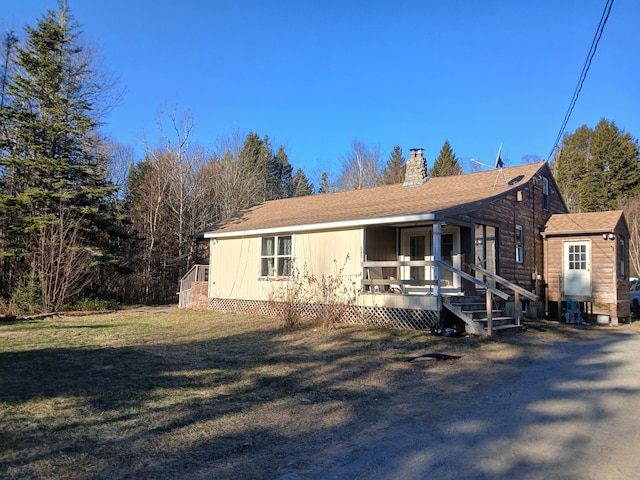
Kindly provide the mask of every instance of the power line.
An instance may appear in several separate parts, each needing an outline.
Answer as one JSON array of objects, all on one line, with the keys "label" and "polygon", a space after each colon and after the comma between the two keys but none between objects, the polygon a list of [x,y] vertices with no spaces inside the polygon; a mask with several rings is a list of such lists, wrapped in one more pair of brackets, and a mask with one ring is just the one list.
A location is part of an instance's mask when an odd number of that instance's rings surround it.
[{"label": "power line", "polygon": [[552,149],[547,160],[549,161],[560,141],[576,103],[584,82],[597,48],[599,42],[603,32],[604,27],[608,19],[614,0],[607,0],[604,10],[600,19],[599,24],[584,65],[576,88],[559,132],[555,141]]}]

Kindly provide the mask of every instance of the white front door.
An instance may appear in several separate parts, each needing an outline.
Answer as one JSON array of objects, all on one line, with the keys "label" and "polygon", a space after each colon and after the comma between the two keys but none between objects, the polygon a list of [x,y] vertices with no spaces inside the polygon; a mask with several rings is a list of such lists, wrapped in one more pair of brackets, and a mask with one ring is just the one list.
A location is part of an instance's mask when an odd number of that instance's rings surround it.
[{"label": "white front door", "polygon": [[590,248],[590,241],[576,241],[574,242],[564,242],[563,262],[564,294],[565,297],[591,297],[591,278],[590,273],[591,269]]}]

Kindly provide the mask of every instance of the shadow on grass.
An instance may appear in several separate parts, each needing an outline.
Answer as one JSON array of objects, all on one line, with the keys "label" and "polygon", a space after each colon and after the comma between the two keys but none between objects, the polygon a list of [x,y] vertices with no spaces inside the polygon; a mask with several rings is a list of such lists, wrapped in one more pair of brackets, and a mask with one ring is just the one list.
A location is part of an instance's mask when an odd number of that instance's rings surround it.
[{"label": "shadow on grass", "polygon": [[[254,478],[270,478],[284,466],[269,459],[309,448],[318,449],[311,436],[327,436],[361,418],[360,407],[367,406],[371,398],[384,398],[395,381],[391,377],[382,382],[375,377],[385,372],[390,361],[403,360],[410,351],[388,352],[398,346],[392,332],[362,334],[367,330],[348,328],[328,334],[309,327],[293,331],[276,328],[263,328],[212,339],[181,342],[168,338],[147,343],[143,338],[129,346],[42,348],[35,344],[32,349],[0,353],[0,375],[3,430],[0,437],[0,476],[24,478],[47,474],[67,476],[66,467],[73,462],[75,478],[151,477],[162,478],[191,475],[237,478],[239,471]],[[114,330],[125,324],[82,322],[74,325],[52,324],[31,325],[39,330],[66,331],[65,335],[73,335],[74,330]],[[405,332],[401,337],[407,350],[423,347],[415,339],[428,339],[423,333]]]},{"label": "shadow on grass", "polygon": [[[518,379],[523,360],[471,361],[472,352],[488,343],[474,339],[435,339],[421,332],[398,332],[350,327],[326,334],[309,327],[293,331],[276,328],[259,328],[214,338],[205,329],[198,340],[180,341],[170,336],[151,341],[142,336],[133,345],[42,348],[0,353],[0,402],[3,408],[0,442],[0,476],[11,478],[65,477],[71,478],[344,478],[361,475],[363,471],[378,472],[371,478],[393,478],[401,473],[408,478],[429,478],[433,472],[446,472],[440,460],[444,441],[450,457],[459,456],[482,465],[484,452],[492,452],[497,444],[520,441],[532,426],[552,421],[545,412],[533,409],[520,423],[505,427],[487,417],[486,412],[500,412],[511,407],[514,395],[497,381],[506,374]],[[583,369],[577,368],[587,351],[541,360],[536,368],[556,369],[565,364],[569,375],[561,380],[596,384],[619,364],[607,360]],[[522,408],[560,396],[581,400],[587,386],[559,392],[559,378],[550,379],[537,384],[534,392],[516,398]],[[407,363],[406,358],[444,347],[448,353],[466,352],[457,366],[425,360]],[[512,474],[540,465],[522,457],[505,471]],[[601,341],[589,355],[601,355],[621,338],[611,337]],[[597,403],[584,420],[601,421],[610,413]],[[583,437],[573,434],[559,444],[584,445]],[[98,329],[101,324],[86,322],[66,329]],[[637,395],[636,389],[616,392],[621,396]],[[473,405],[467,417],[454,415]],[[406,464],[414,465],[419,476],[412,476]],[[475,429],[458,426],[459,422],[472,423]],[[485,402],[486,386],[495,387]],[[210,328],[224,328],[213,321]],[[576,414],[567,412],[566,422]],[[486,413],[475,416],[476,408]]]}]

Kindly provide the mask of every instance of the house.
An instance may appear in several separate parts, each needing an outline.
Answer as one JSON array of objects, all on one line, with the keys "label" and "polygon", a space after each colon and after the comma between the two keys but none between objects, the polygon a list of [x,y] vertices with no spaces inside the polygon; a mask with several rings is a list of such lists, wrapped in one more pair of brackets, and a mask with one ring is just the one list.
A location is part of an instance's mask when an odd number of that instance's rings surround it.
[{"label": "house", "polygon": [[[208,305],[210,310],[269,314],[269,295],[280,285],[289,281],[292,265],[303,266],[316,276],[336,274],[336,265],[343,265],[342,278],[357,287],[356,303],[341,321],[421,329],[442,325],[443,317],[464,321],[467,331],[492,333],[505,323],[518,324],[523,309],[534,315],[544,314],[544,259],[542,230],[553,215],[565,214],[567,210],[547,163],[543,162],[455,176],[429,178],[422,149],[413,149],[407,163],[405,183],[373,188],[269,201],[248,209],[238,216],[206,230],[203,235],[210,243],[207,289]],[[307,314],[314,315],[319,305],[309,304]]]},{"label": "house", "polygon": [[542,233],[544,248],[544,267],[543,274],[547,284],[546,306],[545,310],[554,318],[563,316],[567,322],[576,323],[591,321],[608,324],[616,324],[620,321],[627,321],[631,319],[629,282],[629,267],[628,248],[629,230],[622,211],[607,211],[601,212],[558,215],[552,215],[547,222]]}]

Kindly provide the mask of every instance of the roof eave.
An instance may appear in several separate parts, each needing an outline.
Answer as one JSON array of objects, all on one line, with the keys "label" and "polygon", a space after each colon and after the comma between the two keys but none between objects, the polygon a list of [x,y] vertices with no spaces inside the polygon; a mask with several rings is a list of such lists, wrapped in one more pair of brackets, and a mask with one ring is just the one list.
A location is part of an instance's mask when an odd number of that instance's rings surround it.
[{"label": "roof eave", "polygon": [[432,221],[436,219],[436,214],[432,212],[427,213],[375,218],[322,223],[272,227],[268,228],[223,232],[212,231],[204,233],[204,238],[209,239],[256,236],[271,235],[283,232],[292,233],[299,233],[308,231],[329,230],[333,230],[366,226],[377,225]]},{"label": "roof eave", "polygon": [[615,233],[615,227],[604,227],[606,228],[590,229],[561,230],[544,231],[540,233],[543,237],[552,236],[565,236],[588,235],[598,235],[604,233]]}]

